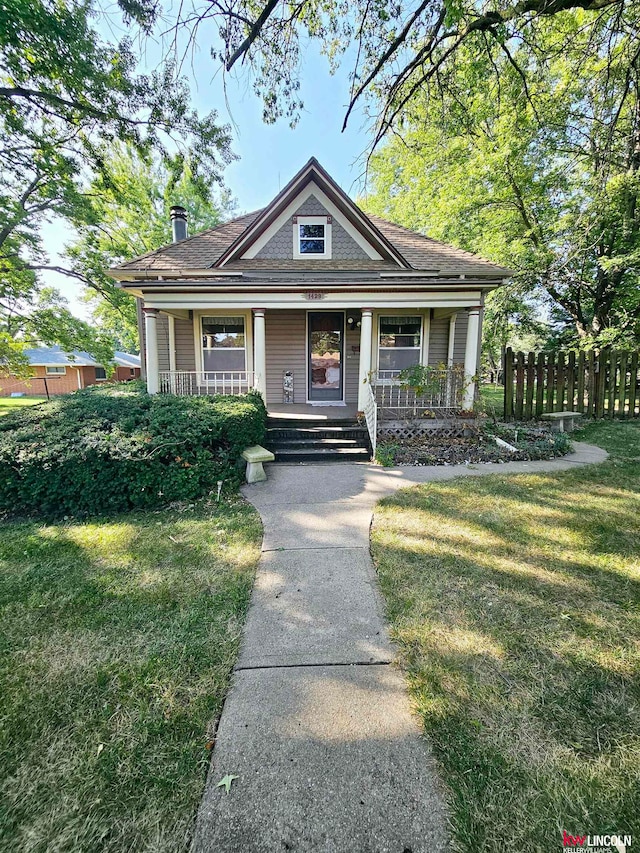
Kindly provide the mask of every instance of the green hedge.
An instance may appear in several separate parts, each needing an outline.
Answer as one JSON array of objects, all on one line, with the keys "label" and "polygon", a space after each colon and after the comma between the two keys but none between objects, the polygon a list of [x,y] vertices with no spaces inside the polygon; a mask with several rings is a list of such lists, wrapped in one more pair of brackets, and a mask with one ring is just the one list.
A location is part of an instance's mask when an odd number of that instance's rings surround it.
[{"label": "green hedge", "polygon": [[49,517],[93,515],[162,505],[172,501],[194,499],[215,488],[219,479],[236,484],[242,476],[239,460],[243,448],[263,441],[267,413],[260,395],[252,393],[239,397],[207,396],[199,397],[151,396],[128,384],[86,389],[42,405],[17,411],[0,419],[0,511]]}]

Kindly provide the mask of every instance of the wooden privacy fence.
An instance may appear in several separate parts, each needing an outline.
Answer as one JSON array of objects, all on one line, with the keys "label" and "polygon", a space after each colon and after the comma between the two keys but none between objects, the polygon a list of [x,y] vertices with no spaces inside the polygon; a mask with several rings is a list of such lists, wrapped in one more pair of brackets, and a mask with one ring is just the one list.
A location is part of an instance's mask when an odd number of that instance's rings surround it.
[{"label": "wooden privacy fence", "polygon": [[639,352],[619,352],[608,349],[599,352],[539,353],[514,352],[510,347],[506,349],[504,363],[504,415],[506,419],[531,420],[545,413],[561,411],[576,411],[595,418],[612,417],[629,418],[640,417]]}]

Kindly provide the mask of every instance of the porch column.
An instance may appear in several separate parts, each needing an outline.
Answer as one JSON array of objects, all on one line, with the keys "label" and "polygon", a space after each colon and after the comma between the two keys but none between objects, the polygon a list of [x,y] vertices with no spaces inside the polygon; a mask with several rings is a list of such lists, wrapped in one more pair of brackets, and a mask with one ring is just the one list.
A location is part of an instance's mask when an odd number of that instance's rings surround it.
[{"label": "porch column", "polygon": [[265,320],[265,309],[261,308],[253,308],[254,328],[254,339],[253,343],[254,351],[254,386],[256,390],[260,392],[266,403],[266,343]]},{"label": "porch column", "polygon": [[149,394],[157,394],[159,391],[159,369],[158,352],[157,325],[158,309],[144,307],[143,311],[145,319],[146,357],[147,390]]},{"label": "porch column", "polygon": [[463,405],[464,409],[472,409],[474,404],[476,384],[476,377],[478,369],[478,358],[480,323],[480,316],[481,306],[468,308],[468,321],[466,341],[464,370],[465,376],[465,382],[469,383],[465,389]]},{"label": "porch column", "polygon": [[455,334],[457,313],[455,313],[450,316],[449,326],[448,349],[447,366],[452,368],[454,361]]},{"label": "porch column", "polygon": [[369,394],[367,387],[372,366],[372,309],[368,308],[363,308],[361,314],[360,354],[359,369],[358,404],[358,411],[363,411]]}]

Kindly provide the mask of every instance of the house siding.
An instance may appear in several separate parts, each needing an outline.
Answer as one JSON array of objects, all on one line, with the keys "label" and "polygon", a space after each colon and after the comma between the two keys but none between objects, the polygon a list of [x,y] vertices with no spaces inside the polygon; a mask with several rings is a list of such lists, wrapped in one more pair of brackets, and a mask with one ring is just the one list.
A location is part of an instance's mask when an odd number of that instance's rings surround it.
[{"label": "house siding", "polygon": [[454,364],[464,364],[465,359],[466,341],[468,322],[468,312],[464,310],[457,313],[454,342],[454,356],[453,360]]},{"label": "house siding", "polygon": [[449,317],[440,317],[431,319],[429,342],[429,349],[428,362],[429,366],[436,366],[447,363],[448,349],[449,321]]},{"label": "house siding", "polygon": [[176,370],[187,371],[196,371],[195,349],[193,320],[175,319]]},{"label": "house siding", "polygon": [[282,387],[283,373],[288,370],[294,371],[294,403],[306,403],[306,312],[302,310],[269,310],[265,316],[266,352],[266,382],[267,404],[280,404],[283,398]]},{"label": "house siding", "polygon": [[163,314],[159,314],[156,321],[157,327],[158,355],[158,363],[160,371],[167,371],[170,369],[169,356],[169,319],[167,315]]},{"label": "house siding", "polygon": [[[332,235],[331,242],[332,260],[355,260],[368,259],[366,252],[358,245],[337,220],[334,216],[331,228]],[[291,217],[255,256],[260,259],[293,259],[293,231]],[[327,216],[328,212],[316,197],[312,195],[297,209],[295,216]]]}]

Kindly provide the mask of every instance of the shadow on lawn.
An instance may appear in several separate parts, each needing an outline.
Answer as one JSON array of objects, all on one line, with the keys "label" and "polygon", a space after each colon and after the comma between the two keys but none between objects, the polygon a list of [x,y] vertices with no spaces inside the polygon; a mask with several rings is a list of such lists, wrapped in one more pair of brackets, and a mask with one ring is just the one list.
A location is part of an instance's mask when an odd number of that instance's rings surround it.
[{"label": "shadow on lawn", "polygon": [[480,478],[413,488],[382,501],[374,522],[373,551],[389,615],[416,704],[451,789],[457,839],[468,851],[540,850],[560,848],[563,828],[597,832],[639,832],[637,763],[640,759],[640,735],[637,642],[640,635],[640,582],[633,573],[640,551],[637,485],[640,481],[640,465],[606,465],[554,475]]}]

